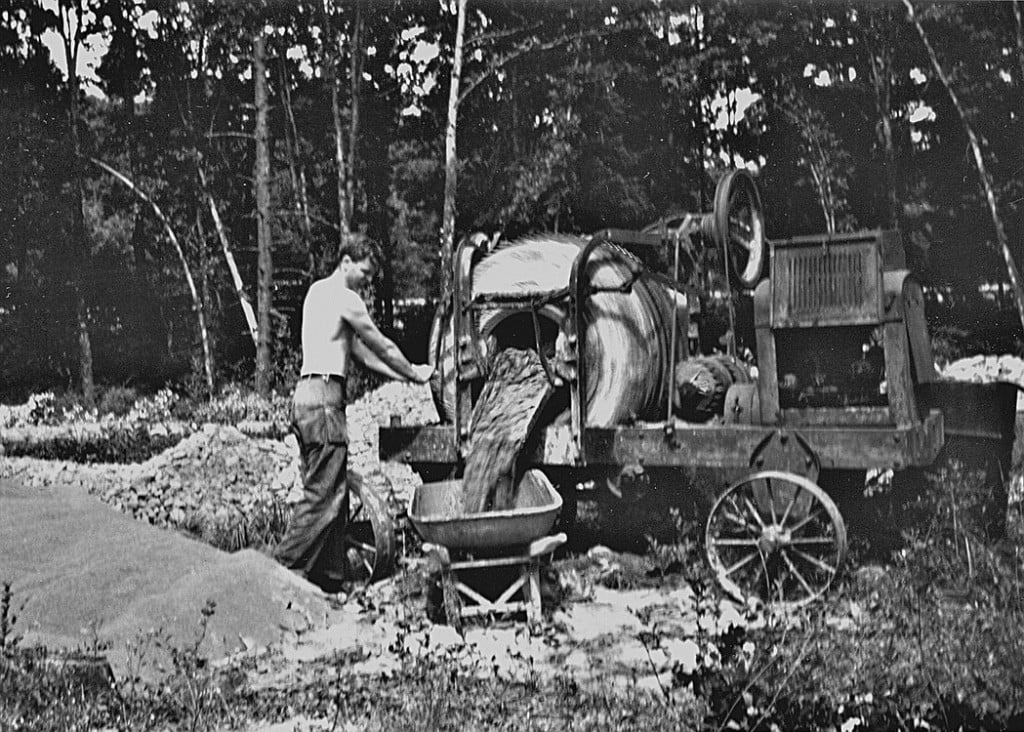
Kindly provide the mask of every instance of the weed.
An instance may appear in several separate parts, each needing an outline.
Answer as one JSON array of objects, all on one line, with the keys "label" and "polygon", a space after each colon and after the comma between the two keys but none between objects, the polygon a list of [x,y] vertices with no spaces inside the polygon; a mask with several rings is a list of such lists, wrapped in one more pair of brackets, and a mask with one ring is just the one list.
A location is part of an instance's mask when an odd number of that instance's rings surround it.
[{"label": "weed", "polygon": [[169,653],[173,672],[161,689],[163,700],[169,712],[183,723],[183,728],[193,732],[197,730],[210,728],[211,722],[222,721],[229,716],[229,709],[224,699],[214,671],[201,651],[201,647],[208,634],[210,620],[216,612],[216,602],[208,599],[200,612],[199,631],[194,641],[186,646],[165,645],[164,649]]},{"label": "weed", "polygon": [[697,542],[694,537],[698,535],[698,530],[695,522],[684,517],[680,509],[672,505],[669,509],[669,516],[673,525],[673,540],[669,542],[662,542],[650,534],[644,535],[648,545],[648,554],[652,557],[658,577],[663,580],[670,575],[680,573],[702,560]]},{"label": "weed", "polygon": [[757,649],[758,662],[752,666],[726,660],[721,673],[707,678],[705,694],[714,713],[708,722],[747,728],[891,728],[1006,728],[1019,724],[1024,706],[1024,676],[1019,665],[1024,646],[1018,630],[1022,621],[1021,551],[990,542],[963,520],[966,475],[952,469],[930,477],[931,483],[915,499],[915,523],[905,530],[906,546],[895,555],[893,567],[856,576],[821,604],[807,608],[785,621],[748,634]]},{"label": "weed", "polygon": [[291,512],[290,507],[282,501],[271,499],[254,504],[247,513],[219,519],[212,519],[201,514],[193,514],[187,517],[182,528],[203,542],[222,550],[232,552],[247,548],[259,548],[275,546],[285,534]]},{"label": "weed", "polygon": [[17,620],[16,610],[13,605],[13,595],[10,583],[4,582],[0,591],[0,658],[4,657],[15,651],[20,641],[15,632],[15,627]]}]

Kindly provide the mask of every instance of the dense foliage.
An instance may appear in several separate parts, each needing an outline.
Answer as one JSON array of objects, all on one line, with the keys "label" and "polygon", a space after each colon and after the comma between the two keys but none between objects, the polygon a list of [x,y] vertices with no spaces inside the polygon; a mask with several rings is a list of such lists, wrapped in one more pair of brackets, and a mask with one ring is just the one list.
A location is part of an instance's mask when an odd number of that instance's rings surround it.
[{"label": "dense foliage", "polygon": [[[20,399],[46,388],[86,388],[85,363],[98,382],[154,390],[173,380],[200,393],[210,387],[202,372],[215,369],[217,380],[252,377],[255,350],[239,296],[255,305],[260,283],[270,283],[267,337],[278,385],[292,369],[297,309],[306,284],[326,267],[339,240],[359,231],[382,243],[385,259],[377,287],[377,315],[422,359],[424,323],[416,304],[438,298],[439,234],[445,173],[444,138],[455,32],[454,3],[408,0],[313,3],[160,2],[156,0],[9,0],[0,7],[0,161],[0,399]],[[728,1],[526,2],[469,0],[457,123],[456,231],[481,230],[508,238],[536,230],[590,232],[605,226],[640,227],[669,211],[705,209],[721,171],[742,164],[757,171],[771,236],[898,225],[914,254],[915,264],[932,283],[1003,282],[1006,269],[964,126],[976,133],[1009,242],[1021,241],[1023,53],[1019,2],[920,5],[915,10],[965,114],[962,119],[902,4],[737,3]],[[957,323],[938,310],[947,338],[966,334],[974,348],[993,344],[992,335],[975,333],[989,319],[981,303]],[[254,76],[267,80],[269,175],[258,169]],[[270,217],[272,273],[258,278],[259,218]],[[1015,349],[1020,326],[1011,313],[995,339],[1003,350]],[[255,189],[262,179],[270,191],[269,213],[257,212]],[[254,38],[265,37],[265,61],[254,66]],[[241,282],[233,281],[229,257],[237,264]]]}]

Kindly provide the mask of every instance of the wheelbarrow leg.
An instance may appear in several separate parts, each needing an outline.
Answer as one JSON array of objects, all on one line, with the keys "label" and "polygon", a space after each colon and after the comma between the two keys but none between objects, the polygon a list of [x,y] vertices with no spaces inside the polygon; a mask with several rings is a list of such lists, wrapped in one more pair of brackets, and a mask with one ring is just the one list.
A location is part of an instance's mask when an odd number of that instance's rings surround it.
[{"label": "wheelbarrow leg", "polygon": [[461,604],[452,571],[450,554],[447,548],[441,545],[427,543],[423,544],[423,550],[428,559],[428,578],[439,583],[441,589],[443,609],[447,623],[457,631],[461,633],[462,627],[462,619]]},{"label": "wheelbarrow leg", "polygon": [[554,535],[538,539],[531,543],[528,550],[529,561],[522,566],[523,582],[522,590],[528,624],[532,626],[542,621],[542,603],[540,585],[540,566],[543,558],[551,554],[568,540],[564,531]]},{"label": "wheelbarrow leg", "polygon": [[542,614],[539,579],[539,567],[540,563],[538,558],[532,558],[531,560],[523,564],[521,569],[522,575],[522,592],[525,606],[525,610],[528,624],[532,626],[541,621]]}]

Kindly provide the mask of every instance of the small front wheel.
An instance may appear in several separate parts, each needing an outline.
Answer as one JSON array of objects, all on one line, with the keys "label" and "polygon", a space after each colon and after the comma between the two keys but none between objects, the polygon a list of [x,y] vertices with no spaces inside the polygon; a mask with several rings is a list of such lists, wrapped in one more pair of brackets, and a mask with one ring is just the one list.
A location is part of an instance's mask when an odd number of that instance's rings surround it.
[{"label": "small front wheel", "polygon": [[787,607],[802,606],[822,596],[836,577],[847,550],[846,527],[836,505],[822,489],[806,477],[782,471],[763,471],[748,476],[731,486],[717,499],[708,517],[705,533],[705,548],[707,559],[719,583],[728,594],[743,602],[770,603]]}]

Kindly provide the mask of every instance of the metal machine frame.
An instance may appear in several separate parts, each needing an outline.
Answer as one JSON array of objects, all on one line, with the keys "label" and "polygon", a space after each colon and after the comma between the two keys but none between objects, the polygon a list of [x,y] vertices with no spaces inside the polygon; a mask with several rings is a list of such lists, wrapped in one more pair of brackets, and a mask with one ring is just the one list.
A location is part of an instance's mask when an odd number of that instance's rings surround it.
[{"label": "metal machine frame", "polygon": [[[926,466],[932,462],[943,445],[942,415],[938,409],[919,416],[914,397],[913,381],[935,378],[929,358],[908,359],[910,342],[920,342],[920,335],[909,336],[907,314],[920,326],[923,321],[919,287],[901,270],[883,272],[884,287],[878,320],[885,328],[890,407],[882,410],[781,410],[778,406],[778,384],[774,372],[776,322],[783,322],[772,315],[772,281],[764,280],[755,292],[755,315],[760,367],[757,388],[761,408],[752,417],[720,423],[692,424],[667,415],[663,422],[601,428],[586,425],[586,374],[578,355],[586,335],[580,304],[593,292],[582,275],[595,248],[607,242],[628,248],[682,246],[671,237],[608,228],[593,236],[574,262],[569,287],[527,298],[471,297],[471,267],[480,256],[481,236],[467,237],[460,246],[456,258],[458,275],[454,284],[457,379],[455,424],[420,427],[393,426],[381,431],[381,455],[426,467],[433,465],[454,468],[465,455],[473,403],[473,382],[484,377],[472,313],[479,307],[507,306],[537,310],[549,301],[564,300],[569,304],[565,329],[570,356],[545,366],[556,385],[569,384],[571,417],[569,426],[547,427],[535,453],[524,459],[537,467],[579,467],[635,463],[663,467],[703,466],[716,468],[755,467],[793,468],[792,460],[776,461],[763,453],[771,442],[798,444],[819,469]],[[773,245],[776,251],[789,243],[823,245],[823,238],[807,237]],[[855,235],[861,240],[885,239],[889,234],[871,232]],[[623,290],[643,274],[639,268]]]}]

